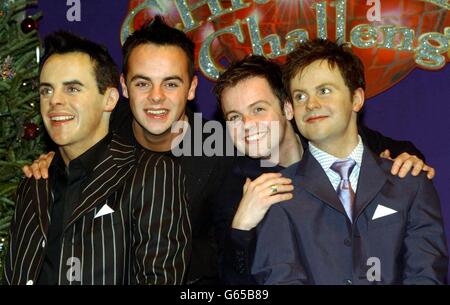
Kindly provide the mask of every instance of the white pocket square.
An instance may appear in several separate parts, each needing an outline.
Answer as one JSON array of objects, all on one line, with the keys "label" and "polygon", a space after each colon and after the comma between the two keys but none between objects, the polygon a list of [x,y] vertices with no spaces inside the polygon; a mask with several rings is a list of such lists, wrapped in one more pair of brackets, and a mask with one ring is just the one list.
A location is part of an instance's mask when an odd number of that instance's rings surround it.
[{"label": "white pocket square", "polygon": [[94,217],[94,219],[100,217],[114,212],[115,211],[111,208],[106,204],[97,212],[97,213]]},{"label": "white pocket square", "polygon": [[376,209],[373,215],[372,220],[373,220],[390,215],[399,212],[395,210],[379,204]]}]

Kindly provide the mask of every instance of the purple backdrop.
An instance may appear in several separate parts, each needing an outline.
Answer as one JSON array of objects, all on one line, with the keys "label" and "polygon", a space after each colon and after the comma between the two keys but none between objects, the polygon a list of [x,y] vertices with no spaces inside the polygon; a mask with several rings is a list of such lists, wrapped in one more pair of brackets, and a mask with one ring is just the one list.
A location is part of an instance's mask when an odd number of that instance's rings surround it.
[{"label": "purple backdrop", "polygon": [[[450,171],[450,142],[450,107],[450,64],[438,71],[426,71],[417,69],[396,85],[389,90],[367,101],[366,105],[365,122],[368,126],[396,139],[410,140],[423,152],[427,159],[427,163],[436,168],[437,174],[434,180],[435,185],[440,195],[447,233],[447,238],[450,244]],[[120,38],[119,34],[122,23],[127,13],[128,0],[113,1],[107,0],[86,1],[81,0],[81,22],[69,22],[66,18],[67,6],[65,1],[39,0],[38,8],[43,14],[39,30],[41,37],[55,30],[62,29],[68,30],[94,40],[107,46],[118,64],[121,64]],[[197,93],[197,109],[203,112],[204,117],[212,118],[216,111],[216,103],[211,91],[213,83],[200,76],[200,83]]]}]

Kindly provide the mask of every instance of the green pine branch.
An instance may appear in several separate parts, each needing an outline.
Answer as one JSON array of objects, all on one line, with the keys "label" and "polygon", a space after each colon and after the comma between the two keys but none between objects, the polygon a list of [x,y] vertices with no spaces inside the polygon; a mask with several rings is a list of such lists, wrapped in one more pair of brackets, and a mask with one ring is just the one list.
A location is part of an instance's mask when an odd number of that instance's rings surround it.
[{"label": "green pine branch", "polygon": [[[43,128],[39,112],[38,75],[38,64],[36,60],[36,48],[40,46],[39,36],[36,30],[26,34],[21,31],[21,24],[25,9],[37,3],[37,1],[23,0],[0,0],[0,10],[3,14],[0,18],[0,71],[11,73],[9,79],[0,75],[0,282],[3,275],[3,261],[7,248],[9,228],[14,211],[14,198],[16,189],[23,176],[21,169],[25,164],[30,164],[44,149],[42,132]],[[33,123],[40,127],[41,132],[37,138],[30,140],[23,139],[24,123]],[[5,61],[9,57],[12,63],[8,66]],[[32,18],[37,20],[41,14],[37,14]]]}]

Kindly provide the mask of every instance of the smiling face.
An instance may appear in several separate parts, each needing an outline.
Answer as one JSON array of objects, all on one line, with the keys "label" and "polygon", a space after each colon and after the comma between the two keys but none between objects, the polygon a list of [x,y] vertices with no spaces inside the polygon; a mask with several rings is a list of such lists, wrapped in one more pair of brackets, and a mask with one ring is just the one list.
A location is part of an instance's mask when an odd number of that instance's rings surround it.
[{"label": "smiling face", "polygon": [[290,82],[290,92],[293,99],[295,120],[301,133],[315,145],[327,152],[329,147],[345,147],[350,143],[350,147],[357,139],[357,112],[362,108],[364,101],[364,92],[360,87],[352,94],[346,85],[338,67],[331,68],[326,60],[317,60],[312,63],[299,72],[295,76]]},{"label": "smiling face", "polygon": [[181,48],[174,46],[163,46],[147,43],[135,47],[129,56],[127,75],[120,77],[124,96],[129,98],[130,106],[134,116],[133,128],[137,139],[142,145],[156,138],[172,138],[177,135],[171,135],[172,124],[176,121],[184,119],[187,100],[192,100],[195,96],[195,91],[197,84],[197,76],[189,80],[188,57]]},{"label": "smiling face", "polygon": [[281,145],[285,138],[287,124],[290,124],[289,120],[293,118],[292,108],[289,103],[285,103],[284,111],[281,109],[279,100],[272,91],[267,80],[262,77],[252,77],[238,82],[235,86],[224,89],[221,96],[221,103],[223,112],[228,123],[232,140],[237,149],[249,156],[256,158],[269,157],[272,151],[276,148]]},{"label": "smiling face", "polygon": [[118,91],[114,88],[108,88],[104,95],[100,94],[94,72],[93,63],[87,54],[78,52],[63,54],[56,54],[49,57],[43,65],[40,75],[40,106],[44,124],[52,140],[64,150],[63,159],[72,159],[84,152],[104,137],[108,132],[109,116],[118,99]]}]

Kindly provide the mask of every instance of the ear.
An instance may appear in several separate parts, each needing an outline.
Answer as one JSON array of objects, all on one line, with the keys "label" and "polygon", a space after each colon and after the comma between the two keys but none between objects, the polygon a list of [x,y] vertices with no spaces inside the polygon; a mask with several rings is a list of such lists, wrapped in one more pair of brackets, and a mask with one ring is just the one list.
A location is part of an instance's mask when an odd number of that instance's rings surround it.
[{"label": "ear", "polygon": [[353,111],[357,113],[362,109],[365,101],[365,94],[363,89],[361,88],[359,88],[354,91],[352,100],[353,106]]},{"label": "ear", "polygon": [[125,98],[129,98],[128,90],[126,82],[126,79],[123,73],[120,76],[120,82],[122,89],[123,95]]},{"label": "ear", "polygon": [[284,102],[284,106],[283,110],[286,117],[288,121],[292,120],[294,115],[293,108],[292,104],[287,100]]},{"label": "ear", "polygon": [[104,111],[107,112],[112,112],[117,104],[117,103],[119,99],[119,92],[117,88],[115,88],[111,87],[106,89],[105,96],[106,102]]},{"label": "ear", "polygon": [[193,100],[195,98],[195,94],[198,83],[198,77],[195,75],[194,75],[192,80],[190,86],[188,93],[188,95],[187,99],[189,100]]}]

